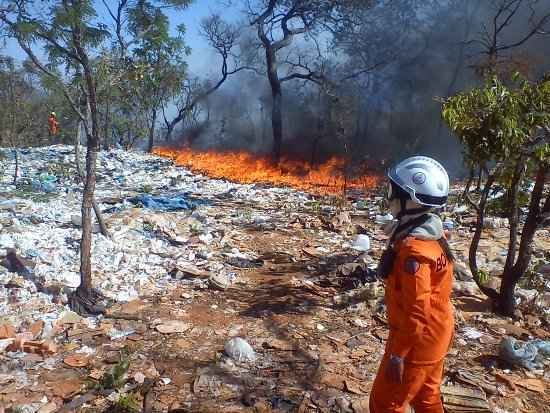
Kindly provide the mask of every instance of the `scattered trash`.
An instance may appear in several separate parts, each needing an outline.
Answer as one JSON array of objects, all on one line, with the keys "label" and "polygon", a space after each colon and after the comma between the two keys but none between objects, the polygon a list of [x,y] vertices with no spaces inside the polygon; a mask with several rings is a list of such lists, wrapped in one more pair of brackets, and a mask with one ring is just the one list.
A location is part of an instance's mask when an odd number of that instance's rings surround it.
[{"label": "scattered trash", "polygon": [[196,201],[187,199],[185,195],[174,196],[170,197],[161,197],[159,196],[155,197],[147,194],[144,194],[128,199],[128,201],[136,205],[140,205],[145,208],[163,211],[173,211],[190,210],[195,208],[202,203]]},{"label": "scattered trash", "polygon": [[0,339],[4,339],[15,338],[16,334],[16,328],[9,324],[1,324],[0,327]]},{"label": "scattered trash", "polygon": [[239,337],[235,337],[230,340],[225,344],[224,349],[225,354],[234,360],[241,362],[254,362],[256,359],[256,355],[252,347],[243,339]]},{"label": "scattered trash", "polygon": [[42,355],[42,356],[55,354],[57,351],[57,346],[51,341],[36,341],[28,340],[24,338],[16,338],[13,342],[7,349],[8,351],[21,352]]},{"label": "scattered trash", "polygon": [[[293,411],[341,411],[368,412],[368,391],[388,336],[383,284],[373,276],[379,256],[388,239],[380,225],[392,223],[394,218],[384,212],[379,194],[357,196],[350,190],[344,212],[330,197],[316,197],[287,188],[256,184],[242,185],[193,174],[145,152],[99,151],[96,198],[112,237],[93,236],[93,285],[116,304],[101,317],[81,317],[67,309],[68,296],[80,284],[79,263],[82,188],[74,182],[74,148],[59,146],[21,150],[19,187],[13,186],[10,172],[0,178],[0,261],[12,248],[17,259],[3,259],[7,267],[0,267],[0,400],[30,396],[32,400],[21,401],[22,411],[55,410],[86,395],[91,386],[99,391],[89,403],[103,411],[111,400],[124,401],[152,383],[163,388],[155,397],[167,408],[178,412],[178,394],[199,411],[223,405],[222,410],[237,410],[249,381],[226,380],[246,372],[235,360],[258,361],[253,372],[264,387],[277,391],[249,398],[250,410],[270,412],[276,406]],[[534,411],[541,411],[548,388],[544,347],[537,348],[536,370],[500,370],[505,364],[493,352],[503,335],[550,340],[550,282],[546,279],[550,233],[545,227],[535,234],[532,287],[516,288],[521,320],[512,321],[490,314],[487,300],[478,289],[466,265],[475,217],[474,209],[450,205],[443,213],[445,229],[452,229],[451,246],[457,258],[453,299],[456,308],[457,334],[451,350],[448,378],[455,384],[481,388],[500,412],[511,411],[506,405],[512,395]],[[505,260],[507,238],[501,235],[507,224],[503,219],[491,222],[495,230],[486,232],[480,242],[479,265],[497,282]],[[463,398],[453,406],[447,394],[447,411],[487,411],[483,397]],[[318,365],[326,387],[304,392],[297,391],[312,365]],[[223,347],[228,356],[215,359],[221,338],[252,337],[263,357],[241,338]],[[185,358],[185,368],[173,363],[172,357]],[[14,166],[0,157],[0,171]],[[46,186],[31,186],[43,173]],[[464,190],[457,183],[453,196]],[[166,358],[155,350],[164,348]],[[232,374],[220,374],[220,367]]]},{"label": "scattered trash", "polygon": [[447,220],[443,221],[443,225],[444,229],[448,230],[452,230],[455,229],[455,223],[454,221],[450,219],[445,219]]},{"label": "scattered trash", "polygon": [[370,239],[367,235],[361,234],[359,235],[358,235],[354,242],[352,246],[352,248],[356,250],[365,252],[370,250],[371,246]]},{"label": "scattered trash", "polygon": [[468,389],[457,386],[441,386],[441,394],[444,406],[446,412],[451,413],[476,412],[477,413],[491,413],[491,409],[485,396],[482,392],[478,390]]},{"label": "scattered trash", "polygon": [[145,380],[146,376],[142,373],[140,372],[138,372],[134,374],[134,381],[138,384],[143,384]]},{"label": "scattered trash", "polygon": [[462,334],[464,338],[472,340],[476,340],[482,337],[483,335],[484,334],[474,328],[470,327],[467,327],[462,330]]},{"label": "scattered trash", "polygon": [[513,365],[523,367],[529,370],[534,370],[544,368],[543,359],[550,357],[550,341],[536,340],[532,342],[521,342],[511,337],[505,337],[500,344],[500,357]]},{"label": "scattered trash", "polygon": [[376,215],[375,220],[376,223],[382,225],[386,224],[394,220],[394,219],[393,215],[388,213],[389,214],[383,215]]},{"label": "scattered trash", "polygon": [[546,386],[545,382],[539,379],[521,379],[523,380],[518,380],[516,383],[517,385],[526,389],[537,393],[544,394],[546,391],[547,386]]},{"label": "scattered trash", "polygon": [[183,333],[191,328],[192,326],[191,324],[178,320],[170,320],[168,321],[164,321],[160,324],[155,327],[157,331],[163,334]]},{"label": "scattered trash", "polygon": [[234,282],[236,278],[236,274],[232,273],[221,273],[217,274],[212,274],[209,279],[210,285],[214,288],[220,290],[225,290],[230,287]]},{"label": "scattered trash", "polygon": [[58,325],[71,324],[75,324],[79,323],[82,319],[82,317],[76,313],[72,311],[64,311],[60,316],[56,323]]},{"label": "scattered trash", "polygon": [[85,367],[89,364],[89,360],[88,356],[81,354],[74,354],[64,358],[63,362],[67,365],[71,367],[82,368],[80,367]]},{"label": "scattered trash", "polygon": [[509,226],[507,218],[493,217],[489,217],[485,219],[484,223],[484,227],[489,229],[493,229],[506,228]]},{"label": "scattered trash", "polygon": [[113,330],[109,331],[108,335],[111,339],[112,340],[117,340],[130,336],[136,332],[134,329],[129,329],[121,331],[115,329],[111,329]]}]

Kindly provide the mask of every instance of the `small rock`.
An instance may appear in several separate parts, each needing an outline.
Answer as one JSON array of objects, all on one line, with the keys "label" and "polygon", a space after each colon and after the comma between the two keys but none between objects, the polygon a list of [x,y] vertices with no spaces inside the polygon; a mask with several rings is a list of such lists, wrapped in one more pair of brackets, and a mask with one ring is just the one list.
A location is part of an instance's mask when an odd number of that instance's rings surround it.
[{"label": "small rock", "polygon": [[224,349],[225,354],[231,358],[239,362],[247,361],[252,362],[256,360],[256,355],[252,347],[243,339],[239,337],[235,337],[230,340],[225,344]]}]

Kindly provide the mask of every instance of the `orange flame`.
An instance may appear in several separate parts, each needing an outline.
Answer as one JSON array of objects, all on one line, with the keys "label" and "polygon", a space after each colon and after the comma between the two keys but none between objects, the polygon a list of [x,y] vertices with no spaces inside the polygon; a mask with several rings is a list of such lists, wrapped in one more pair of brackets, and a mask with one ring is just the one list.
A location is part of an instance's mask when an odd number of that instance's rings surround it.
[{"label": "orange flame", "polygon": [[345,159],[334,157],[323,164],[313,168],[307,163],[300,161],[283,158],[277,166],[267,157],[256,156],[246,152],[220,152],[214,151],[198,152],[188,148],[179,149],[167,148],[155,148],[154,153],[161,156],[173,159],[176,165],[185,167],[196,173],[200,173],[216,179],[225,179],[240,183],[269,183],[274,185],[291,187],[301,190],[321,194],[337,194],[342,193],[343,189],[365,190],[376,186],[379,180],[379,176],[369,175],[346,179],[343,173],[345,165]]}]

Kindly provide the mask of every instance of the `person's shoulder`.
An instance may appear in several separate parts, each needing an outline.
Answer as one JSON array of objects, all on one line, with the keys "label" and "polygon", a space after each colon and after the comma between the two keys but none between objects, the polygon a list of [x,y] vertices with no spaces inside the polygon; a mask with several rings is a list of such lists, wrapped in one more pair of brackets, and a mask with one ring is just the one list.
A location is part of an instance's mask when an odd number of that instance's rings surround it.
[{"label": "person's shoulder", "polygon": [[412,236],[408,236],[401,241],[398,248],[398,254],[404,257],[415,257],[423,261],[432,261],[440,252],[440,248],[439,244],[437,240],[424,240],[416,238]]}]

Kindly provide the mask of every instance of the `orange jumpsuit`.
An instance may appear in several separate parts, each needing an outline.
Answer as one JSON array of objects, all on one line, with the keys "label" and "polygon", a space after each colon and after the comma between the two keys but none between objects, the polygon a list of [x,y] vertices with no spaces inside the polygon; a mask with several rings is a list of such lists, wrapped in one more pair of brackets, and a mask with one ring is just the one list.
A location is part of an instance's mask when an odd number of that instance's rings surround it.
[{"label": "orange jumpsuit", "polygon": [[[443,363],[451,342],[454,331],[454,319],[450,296],[452,287],[453,265],[447,258],[438,241],[416,239],[410,236],[395,244],[396,257],[386,285],[386,300],[390,332],[383,359],[372,389],[370,399],[370,413],[405,413],[408,405],[414,406],[416,413],[444,413],[440,397],[440,385],[443,374]],[[387,363],[392,355],[403,358],[405,367],[402,384],[394,383],[387,379],[386,374]]]},{"label": "orange jumpsuit", "polygon": [[51,136],[53,136],[57,134],[59,130],[58,123],[58,122],[55,116],[51,115],[50,115],[48,119],[49,131]]}]

